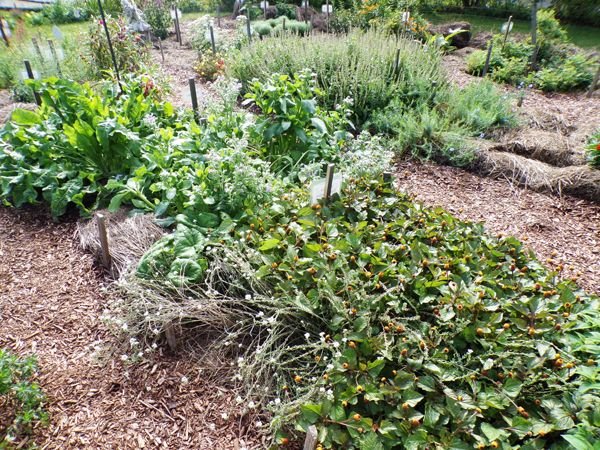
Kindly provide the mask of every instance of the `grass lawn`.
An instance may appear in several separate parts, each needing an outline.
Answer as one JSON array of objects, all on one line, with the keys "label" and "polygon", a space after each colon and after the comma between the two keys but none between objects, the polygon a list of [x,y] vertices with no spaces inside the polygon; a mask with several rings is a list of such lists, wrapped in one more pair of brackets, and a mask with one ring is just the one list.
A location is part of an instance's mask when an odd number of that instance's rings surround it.
[{"label": "grass lawn", "polygon": [[[466,15],[454,13],[431,13],[426,15],[426,18],[434,24],[456,21],[467,21],[471,23],[475,32],[482,31],[499,32],[502,25],[507,19],[473,15]],[[565,26],[570,38],[574,44],[587,49],[600,49],[600,28],[575,25],[569,25]],[[529,33],[530,29],[530,22],[523,20],[514,20],[513,32],[525,33]]]}]

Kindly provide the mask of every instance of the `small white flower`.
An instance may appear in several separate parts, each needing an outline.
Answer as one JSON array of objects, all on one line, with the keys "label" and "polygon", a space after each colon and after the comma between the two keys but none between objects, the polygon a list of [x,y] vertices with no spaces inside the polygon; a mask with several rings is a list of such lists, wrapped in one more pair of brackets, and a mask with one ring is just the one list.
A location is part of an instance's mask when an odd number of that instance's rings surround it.
[{"label": "small white flower", "polygon": [[128,355],[124,354],[123,355],[122,354],[120,358],[122,361],[126,361],[128,359]]},{"label": "small white flower", "polygon": [[237,362],[239,365],[243,364],[244,359],[243,357],[239,357],[237,361]]},{"label": "small white flower", "polygon": [[241,396],[237,396],[235,400],[237,404],[238,403],[239,404],[243,402],[243,398],[242,400]]},{"label": "small white flower", "polygon": [[281,404],[281,400],[280,398],[276,398],[274,401],[275,406],[276,405],[280,405]]},{"label": "small white flower", "polygon": [[181,383],[183,384],[187,384],[189,381],[187,377],[186,376],[182,376],[181,379]]},{"label": "small white flower", "polygon": [[213,431],[217,428],[216,427],[214,423],[209,423],[209,426],[208,426],[211,431]]},{"label": "small white flower", "polygon": [[255,426],[259,428],[263,426],[263,423],[259,420],[260,421],[256,421]]},{"label": "small white flower", "polygon": [[252,300],[252,296],[250,294],[246,294],[245,296],[245,300]]},{"label": "small white flower", "polygon": [[305,339],[308,340],[309,340],[310,336],[310,335],[308,332],[304,334]]},{"label": "small white flower", "polygon": [[127,323],[123,323],[121,327],[123,331],[128,331],[128,327]]},{"label": "small white flower", "polygon": [[339,348],[340,344],[338,341],[334,341],[332,345],[333,345],[334,348]]},{"label": "small white flower", "polygon": [[247,406],[249,407],[247,408],[254,409],[256,406],[255,402],[251,401],[249,401]]},{"label": "small white flower", "polygon": [[228,420],[229,416],[228,413],[224,412],[222,413],[221,414],[221,418],[224,420]]}]

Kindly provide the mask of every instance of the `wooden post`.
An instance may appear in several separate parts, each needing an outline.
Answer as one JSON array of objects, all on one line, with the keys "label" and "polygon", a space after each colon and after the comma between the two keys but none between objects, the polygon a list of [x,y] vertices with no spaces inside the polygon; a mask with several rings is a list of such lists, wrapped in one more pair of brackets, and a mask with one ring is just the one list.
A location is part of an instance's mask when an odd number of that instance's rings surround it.
[{"label": "wooden post", "polygon": [[163,64],[164,62],[164,55],[162,43],[162,39],[160,38],[158,38],[160,52],[161,54],[161,60]]},{"label": "wooden post", "polygon": [[599,66],[593,81],[587,94],[587,98],[591,98],[593,94],[596,89],[598,82],[600,78],[600,64]]},{"label": "wooden post", "polygon": [[482,75],[482,78],[486,76],[488,72],[492,53],[493,47],[493,43],[490,39],[488,50],[484,67]]},{"label": "wooden post", "polygon": [[532,4],[531,31],[531,38],[532,44],[534,48],[531,60],[531,70],[535,70],[537,59],[539,49],[537,43],[537,0],[533,0]]},{"label": "wooden post", "polygon": [[308,9],[309,1],[307,0],[302,0],[304,1],[305,17],[305,23],[308,24]]},{"label": "wooden post", "polygon": [[[24,60],[24,64],[26,69],[26,71],[28,78],[33,80],[34,76],[32,68],[30,63],[28,60]],[[33,89],[34,98],[37,105],[40,106],[41,104],[41,98],[39,94],[39,93],[34,90]]]},{"label": "wooden post", "polygon": [[189,81],[189,85],[192,105],[192,109],[193,109],[195,117],[199,124],[199,120],[198,103],[195,81],[195,78],[191,77],[188,81]]},{"label": "wooden post", "polygon": [[504,37],[502,47],[503,50],[511,29],[512,23],[512,16],[509,16],[508,23],[507,21],[507,26]]},{"label": "wooden post", "polygon": [[327,168],[325,182],[325,186],[324,197],[326,201],[331,195],[334,174],[335,168],[335,164],[331,163],[327,165]]},{"label": "wooden post", "polygon": [[9,47],[10,45],[7,34],[5,32],[2,18],[0,18],[0,34],[5,42],[6,46]]},{"label": "wooden post", "polygon": [[286,16],[284,16],[283,19],[282,23],[282,27],[284,32],[286,31]]},{"label": "wooden post", "polygon": [[326,0],[326,32],[329,33],[330,16],[329,7],[329,0]]},{"label": "wooden post", "polygon": [[214,30],[212,25],[209,25],[209,28],[211,43],[213,55],[214,54],[216,53],[216,45],[215,41]]},{"label": "wooden post", "polygon": [[303,450],[315,450],[317,443],[318,435],[316,427],[312,424],[307,430],[307,432],[303,447]]},{"label": "wooden post", "polygon": [[265,21],[267,18],[267,0],[262,0],[263,11],[264,19]]},{"label": "wooden post", "polygon": [[40,59],[40,60],[43,65],[45,61],[42,53],[37,39],[36,38],[32,38],[31,40],[35,51]]},{"label": "wooden post", "polygon": [[176,3],[175,6],[174,10],[175,18],[175,25],[176,37],[179,44],[182,45],[182,40],[180,28],[179,18],[178,11],[178,7]]},{"label": "wooden post", "polygon": [[393,71],[394,69],[394,74],[397,74],[399,70],[399,69],[400,49],[398,48],[397,47],[395,57]]},{"label": "wooden post", "polygon": [[251,42],[251,31],[250,16],[250,12],[249,5],[246,6],[247,22],[246,26],[247,28],[247,33],[249,42]]},{"label": "wooden post", "polygon": [[111,256],[109,251],[109,247],[108,238],[105,221],[105,218],[103,214],[97,214],[96,219],[99,236],[101,246],[102,262],[103,266],[108,270],[110,270],[111,264]]},{"label": "wooden post", "polygon": [[178,347],[177,338],[177,334],[175,330],[176,327],[174,326],[172,322],[169,322],[165,327],[165,336],[167,340],[167,343],[171,351],[174,353],[176,352]]},{"label": "wooden post", "polygon": [[221,26],[220,15],[220,4],[217,4],[216,10],[217,20],[217,25],[220,29]]},{"label": "wooden post", "polygon": [[62,74],[58,57],[55,49],[54,44],[52,38],[47,40],[49,48],[53,58],[54,58],[57,70],[58,73],[61,78]]}]

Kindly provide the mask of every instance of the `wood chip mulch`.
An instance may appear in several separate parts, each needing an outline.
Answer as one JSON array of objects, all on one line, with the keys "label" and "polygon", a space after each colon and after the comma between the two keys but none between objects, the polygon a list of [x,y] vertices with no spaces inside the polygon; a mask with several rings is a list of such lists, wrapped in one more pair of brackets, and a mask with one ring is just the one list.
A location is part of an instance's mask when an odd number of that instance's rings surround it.
[{"label": "wood chip mulch", "polygon": [[441,206],[459,218],[465,220],[484,223],[489,232],[513,235],[525,241],[541,261],[550,266],[565,265],[564,276],[573,277],[579,275],[578,284],[589,292],[600,294],[600,205],[571,197],[562,197],[532,191],[512,184],[507,180],[484,177],[456,168],[420,163],[412,161],[402,161],[397,164],[397,186],[414,195],[416,199],[429,206]]},{"label": "wood chip mulch", "polygon": [[[234,392],[217,382],[207,380],[189,358],[162,354],[160,349],[138,364],[126,364],[114,352],[120,342],[111,335],[100,319],[109,298],[102,288],[102,278],[93,265],[92,257],[79,249],[74,237],[75,223],[54,223],[39,207],[17,210],[0,207],[0,346],[22,355],[36,354],[39,362],[39,381],[48,397],[49,425],[36,430],[34,440],[41,449],[119,448],[218,449],[266,448],[250,435],[254,425],[238,415]],[[229,415],[226,421],[221,414]]]}]

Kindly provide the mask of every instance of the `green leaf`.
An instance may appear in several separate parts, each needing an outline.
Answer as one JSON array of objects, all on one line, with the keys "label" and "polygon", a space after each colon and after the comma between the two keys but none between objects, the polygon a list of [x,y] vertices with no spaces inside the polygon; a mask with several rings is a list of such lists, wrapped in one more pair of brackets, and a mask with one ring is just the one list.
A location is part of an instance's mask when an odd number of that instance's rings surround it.
[{"label": "green leaf", "polygon": [[523,384],[516,379],[514,378],[508,378],[504,384],[504,390],[505,394],[512,398],[516,398],[519,394],[520,392]]},{"label": "green leaf", "polygon": [[488,423],[485,422],[481,424],[481,430],[488,440],[493,441],[499,439],[502,435],[503,434],[502,430],[499,430],[494,427]]},{"label": "green leaf", "polygon": [[378,435],[373,432],[368,432],[360,441],[360,450],[384,450],[384,447],[380,440]]},{"label": "green leaf", "polygon": [[317,422],[321,416],[321,410],[322,408],[320,404],[306,404],[301,406],[301,411],[303,418],[312,424]]},{"label": "green leaf", "polygon": [[275,238],[271,238],[262,242],[260,247],[259,248],[260,251],[267,251],[274,248],[278,246],[278,245],[281,241],[280,240]]},{"label": "green leaf", "polygon": [[576,435],[567,434],[562,436],[567,442],[572,445],[574,450],[596,450],[593,445],[584,438],[582,436]]},{"label": "green leaf", "polygon": [[39,115],[35,112],[19,108],[12,111],[11,120],[17,124],[25,126],[29,126],[41,123],[42,121]]},{"label": "green leaf", "polygon": [[318,118],[311,118],[311,122],[313,126],[314,127],[320,132],[323,134],[327,134],[328,131],[326,126],[322,119]]}]

